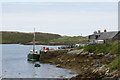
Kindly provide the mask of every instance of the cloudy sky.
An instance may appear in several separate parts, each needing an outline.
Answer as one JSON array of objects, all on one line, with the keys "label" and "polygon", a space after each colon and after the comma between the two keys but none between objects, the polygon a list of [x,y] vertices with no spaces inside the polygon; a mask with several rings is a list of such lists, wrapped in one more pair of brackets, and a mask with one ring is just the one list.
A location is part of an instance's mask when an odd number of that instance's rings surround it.
[{"label": "cloudy sky", "polygon": [[0,2],[118,2],[120,0],[1,0]]},{"label": "cloudy sky", "polygon": [[118,3],[116,2],[18,2],[5,2],[3,3],[2,4],[2,31],[15,31],[28,32],[32,32],[34,27],[35,27],[37,32],[55,33],[63,35],[77,36],[82,34],[83,35],[85,36],[90,34],[94,32],[93,31],[97,30],[101,30],[102,32],[105,28],[106,29],[109,31],[113,31],[118,30]]}]

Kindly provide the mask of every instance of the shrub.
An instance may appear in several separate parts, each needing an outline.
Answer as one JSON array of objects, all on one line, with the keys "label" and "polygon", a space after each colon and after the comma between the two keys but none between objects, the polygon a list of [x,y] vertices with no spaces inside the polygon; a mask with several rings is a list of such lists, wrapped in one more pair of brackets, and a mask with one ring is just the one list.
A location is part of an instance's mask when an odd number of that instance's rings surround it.
[{"label": "shrub", "polygon": [[114,42],[111,47],[110,52],[110,53],[115,54],[120,54],[120,42]]},{"label": "shrub", "polygon": [[109,64],[110,70],[118,69],[120,65],[120,56],[118,57]]},{"label": "shrub", "polygon": [[77,50],[85,48],[82,46],[78,46],[80,47],[76,47]]},{"label": "shrub", "polygon": [[94,54],[101,53],[107,53],[116,54],[120,54],[120,48],[119,50],[120,46],[120,42],[115,42],[111,43],[100,44],[92,45],[88,45],[84,47],[79,47],[75,48],[78,49],[84,48],[84,51],[89,51],[91,53],[96,53]]}]

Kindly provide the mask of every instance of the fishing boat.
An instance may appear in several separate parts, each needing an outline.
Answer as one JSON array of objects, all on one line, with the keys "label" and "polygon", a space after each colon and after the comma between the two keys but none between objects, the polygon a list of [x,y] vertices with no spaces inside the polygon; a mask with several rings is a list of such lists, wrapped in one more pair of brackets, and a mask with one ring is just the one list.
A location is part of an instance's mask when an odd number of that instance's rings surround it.
[{"label": "fishing boat", "polygon": [[37,50],[35,50],[35,30],[34,28],[34,32],[33,43],[33,50],[30,50],[30,52],[27,57],[28,57],[28,61],[39,61],[40,53],[39,55]]}]

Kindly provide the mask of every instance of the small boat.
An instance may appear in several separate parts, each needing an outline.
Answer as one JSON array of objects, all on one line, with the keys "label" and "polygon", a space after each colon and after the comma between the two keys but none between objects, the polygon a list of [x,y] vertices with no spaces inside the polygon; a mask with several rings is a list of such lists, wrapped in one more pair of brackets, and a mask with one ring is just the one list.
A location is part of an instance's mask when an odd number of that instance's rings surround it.
[{"label": "small boat", "polygon": [[34,67],[40,67],[40,64],[35,64]]},{"label": "small boat", "polygon": [[28,61],[39,61],[40,55],[40,53],[39,55],[36,49],[35,51],[35,30],[34,28],[34,32],[33,45],[33,50],[30,50],[30,52],[27,57],[28,57]]},{"label": "small boat", "polygon": [[35,53],[32,49],[28,55],[28,61],[39,61],[39,57],[41,56],[37,53],[37,50],[35,50]]}]

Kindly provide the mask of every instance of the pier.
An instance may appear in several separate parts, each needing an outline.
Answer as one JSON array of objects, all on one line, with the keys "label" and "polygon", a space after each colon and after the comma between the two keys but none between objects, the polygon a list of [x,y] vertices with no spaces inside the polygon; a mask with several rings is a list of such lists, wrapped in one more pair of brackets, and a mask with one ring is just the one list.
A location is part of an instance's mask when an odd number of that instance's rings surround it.
[{"label": "pier", "polygon": [[58,55],[67,54],[67,52],[73,50],[72,48],[70,49],[62,49],[52,50],[48,50],[46,53],[44,50],[40,50],[40,61],[45,61],[47,59],[51,59],[53,57],[57,57]]}]

